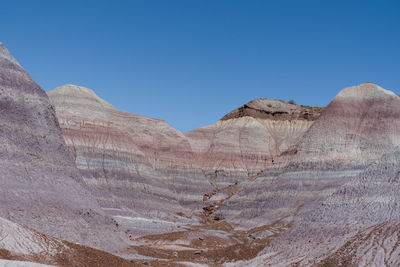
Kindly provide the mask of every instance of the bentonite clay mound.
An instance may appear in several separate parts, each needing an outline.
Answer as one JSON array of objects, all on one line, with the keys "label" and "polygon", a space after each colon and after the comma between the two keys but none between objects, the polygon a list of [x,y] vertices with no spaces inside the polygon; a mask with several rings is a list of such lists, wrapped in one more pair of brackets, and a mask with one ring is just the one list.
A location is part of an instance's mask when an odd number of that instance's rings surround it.
[{"label": "bentonite clay mound", "polygon": [[[398,149],[392,149],[397,146],[400,139],[396,137],[400,129],[400,101],[399,96],[370,83],[344,89],[324,111],[320,117],[305,135],[298,147],[298,152],[292,159],[286,173],[280,175],[264,189],[263,198],[258,195],[258,202],[263,204],[266,219],[276,210],[295,209],[301,205],[300,211],[294,219],[293,227],[276,238],[253,263],[262,264],[268,255],[268,264],[282,264],[290,262],[306,266],[315,264],[322,258],[339,248],[362,228],[399,218],[399,211],[397,206],[399,189],[397,180],[399,155]],[[337,138],[331,133],[323,139],[329,142],[318,145],[318,150],[311,153],[305,153],[300,150],[311,151],[305,142],[310,139],[310,134],[316,138],[316,128],[327,124],[323,121],[339,110],[336,105],[339,105],[346,116],[353,119],[353,124],[342,124],[346,127],[336,129]],[[306,154],[315,155],[311,168]],[[347,155],[343,146],[351,149]],[[348,160],[345,165],[342,160],[346,156]],[[359,109],[352,110],[357,103]],[[353,113],[345,113],[349,108]],[[258,209],[258,215],[263,213]],[[294,168],[298,164],[298,171]],[[322,153],[318,158],[317,153]],[[337,161],[332,160],[337,156]],[[387,237],[382,236],[382,241]]]},{"label": "bentonite clay mound", "polygon": [[109,250],[114,252],[123,244],[116,233],[118,229],[114,220],[104,215],[97,202],[83,187],[83,181],[62,136],[55,112],[45,92],[39,87],[10,54],[4,46],[0,44],[0,174],[0,216],[15,222],[21,223],[41,232],[67,240]]},{"label": "bentonite clay mound", "polygon": [[[187,261],[218,265],[227,262],[236,262],[240,265],[243,260],[262,264],[267,254],[271,263],[309,262],[304,259],[304,252],[321,257],[323,251],[340,247],[352,231],[338,233],[339,239],[317,253],[306,252],[321,243],[320,238],[310,240],[307,234],[314,232],[305,226],[312,225],[309,218],[323,200],[366,168],[397,143],[398,121],[400,104],[398,96],[373,84],[368,83],[344,89],[319,116],[321,109],[294,105],[272,100],[261,99],[253,101],[229,114],[215,124],[197,129],[184,135],[160,121],[118,111],[88,89],[69,85],[58,88],[49,94],[56,107],[64,135],[89,188],[98,198],[103,207],[122,222],[134,229],[128,254],[133,252],[174,263]],[[119,177],[125,177],[125,184],[141,184],[149,191],[141,190],[141,186],[128,186],[132,191],[124,193],[121,189],[110,192]],[[137,224],[139,220],[152,221],[152,226]],[[149,204],[127,204],[130,199],[137,199],[132,203],[144,201]],[[295,243],[288,235],[291,231],[298,238]],[[117,200],[122,196],[126,199],[123,207]],[[293,244],[303,249],[285,250]],[[150,235],[139,237],[141,231]],[[124,213],[129,205],[130,213]],[[159,132],[167,133],[168,139]],[[131,175],[128,170],[136,170]],[[160,192],[155,195],[149,192]],[[301,244],[308,241],[307,246]]]},{"label": "bentonite clay mound", "polygon": [[288,161],[288,165],[283,167],[279,173],[264,172],[253,183],[247,183],[241,192],[227,202],[222,212],[226,217],[235,218],[246,223],[258,221],[275,220],[302,205],[303,209],[313,209],[314,204],[330,195],[339,187],[354,177],[384,154],[400,143],[399,131],[400,127],[400,98],[392,92],[370,83],[343,89],[323,111],[321,115],[302,137]]},{"label": "bentonite clay mound", "polygon": [[211,184],[200,176],[192,162],[192,152],[189,142],[183,134],[168,125],[165,121],[119,111],[96,95],[90,89],[71,85],[66,85],[49,92],[50,98],[55,107],[65,139],[74,157],[76,164],[84,178],[87,187],[96,198],[103,209],[112,216],[122,225],[126,226],[134,236],[177,230],[178,223],[191,223],[191,218],[176,216],[177,212],[188,213],[191,209],[183,204],[192,205],[201,202],[204,193],[212,190]]},{"label": "bentonite clay mound", "polygon": [[392,92],[371,83],[366,83],[360,85],[343,89],[325,109],[321,116],[313,125],[299,143],[297,147],[297,152],[290,164],[294,173],[288,172],[291,176],[312,175],[314,171],[320,175],[319,169],[323,171],[339,172],[346,170],[359,172],[386,152],[399,144],[399,134],[400,98]]},{"label": "bentonite clay mound", "polygon": [[[0,173],[2,177],[0,191],[0,258],[13,261],[26,261],[61,266],[177,266],[194,265],[221,266],[264,266],[268,265],[291,266],[397,266],[399,262],[398,239],[400,212],[398,207],[399,171],[400,117],[400,97],[376,85],[368,83],[342,90],[326,108],[305,107],[275,100],[257,99],[229,113],[216,123],[184,134],[169,126],[165,121],[119,111],[87,88],[71,85],[60,86],[48,94],[56,109],[56,113],[45,94],[1,44],[0,49],[0,143]],[[84,245],[100,248],[128,258],[129,260]]]},{"label": "bentonite clay mound", "polygon": [[152,234],[175,230],[180,223],[197,223],[195,217],[189,218],[175,215],[180,212],[185,214],[192,213],[191,209],[201,210],[204,194],[233,184],[237,181],[246,180],[287,158],[283,153],[294,146],[319,114],[320,111],[267,99],[252,101],[269,111],[287,113],[287,118],[274,119],[269,117],[261,118],[247,116],[220,121],[215,124],[184,134],[169,126],[165,121],[119,111],[96,95],[92,90],[74,85],[64,85],[47,93],[55,107],[65,140],[71,151],[88,187],[96,197],[103,209],[121,223],[129,228],[134,236],[145,233]]},{"label": "bentonite clay mound", "polygon": [[[397,235],[393,234],[398,228],[398,221],[400,217],[400,210],[398,206],[400,199],[398,192],[400,191],[399,175],[400,171],[400,150],[397,148],[383,156],[359,175],[342,186],[325,200],[313,211],[303,218],[301,222],[285,235],[300,236],[309,240],[309,246],[303,246],[302,254],[307,255],[308,259],[312,255],[319,259],[325,255],[343,245],[349,254],[351,249],[353,254],[345,257],[351,257],[354,265],[358,262],[364,266],[369,261],[377,266],[396,266],[388,262],[397,262]],[[339,255],[341,249],[332,256],[329,256],[330,261]],[[375,252],[377,245],[382,246],[382,251]],[[387,265],[380,265],[383,260]],[[393,253],[386,252],[393,251]]]},{"label": "bentonite clay mound", "polygon": [[291,149],[319,116],[321,108],[305,107],[286,103],[277,100],[257,99],[229,113],[216,123],[205,127],[194,130],[186,134],[190,142],[193,151],[196,164],[200,166],[207,178],[217,186],[225,186],[229,183],[233,183],[235,177],[244,177],[248,178],[258,175],[263,171],[283,164],[288,158],[283,154]]}]

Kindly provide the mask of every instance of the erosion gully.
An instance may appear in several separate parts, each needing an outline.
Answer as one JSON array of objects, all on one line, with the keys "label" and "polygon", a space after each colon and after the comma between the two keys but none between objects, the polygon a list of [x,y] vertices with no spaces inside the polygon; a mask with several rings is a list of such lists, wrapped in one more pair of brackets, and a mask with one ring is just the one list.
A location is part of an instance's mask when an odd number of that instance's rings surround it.
[{"label": "erosion gully", "polygon": [[[200,223],[195,225],[188,224],[183,226],[181,231],[153,235],[143,236],[133,239],[135,244],[128,248],[127,253],[136,253],[152,260],[144,260],[134,261],[145,266],[178,266],[182,265],[186,262],[205,264],[209,266],[222,266],[223,263],[252,259],[269,244],[269,242],[282,232],[287,230],[292,227],[292,221],[287,218],[296,214],[289,214],[270,224],[263,225],[246,230],[241,230],[235,229],[236,224],[228,222],[216,214],[219,208],[225,204],[223,203],[240,192],[240,182],[236,181],[235,183],[219,189],[217,187],[211,192],[204,194],[203,200],[204,206],[200,212],[194,212],[193,215],[198,217]],[[224,194],[224,198],[212,201],[213,197],[219,194]],[[257,175],[249,178],[250,183],[262,175],[262,172]],[[181,213],[177,213],[178,216],[183,216],[188,217],[193,216]],[[261,233],[266,233],[264,238],[257,237]]]}]

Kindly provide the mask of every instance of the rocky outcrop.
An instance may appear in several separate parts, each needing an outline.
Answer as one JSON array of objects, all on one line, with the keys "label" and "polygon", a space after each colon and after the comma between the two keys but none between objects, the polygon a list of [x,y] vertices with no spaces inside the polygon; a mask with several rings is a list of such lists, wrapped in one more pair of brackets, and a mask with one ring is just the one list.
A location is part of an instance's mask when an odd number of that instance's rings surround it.
[{"label": "rocky outcrop", "polygon": [[249,178],[260,174],[264,171],[281,166],[287,161],[290,151],[319,116],[321,108],[304,107],[275,100],[257,99],[229,113],[216,123],[212,125],[197,129],[186,134],[193,150],[195,161],[200,167],[206,177],[216,185],[226,186],[226,182],[233,183],[234,178]]},{"label": "rocky outcrop", "polygon": [[282,100],[256,99],[234,110],[227,114],[221,119],[222,121],[231,119],[235,119],[245,117],[251,117],[257,119],[284,120],[302,120],[315,121],[319,116],[323,108],[319,107],[305,106],[300,106],[295,104],[287,103]]},{"label": "rocky outcrop", "polygon": [[46,94],[25,71],[10,54],[4,46],[0,43],[0,178],[0,216],[15,222],[23,224],[42,232],[71,241],[81,243],[114,251],[123,244],[114,231],[117,231],[116,222],[104,215],[97,203],[83,187],[83,182],[63,138],[54,110]]}]

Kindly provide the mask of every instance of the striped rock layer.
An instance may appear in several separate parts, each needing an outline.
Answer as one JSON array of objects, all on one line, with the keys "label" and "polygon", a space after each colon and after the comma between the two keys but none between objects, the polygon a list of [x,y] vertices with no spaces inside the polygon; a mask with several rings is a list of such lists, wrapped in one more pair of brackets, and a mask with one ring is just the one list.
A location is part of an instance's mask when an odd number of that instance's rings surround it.
[{"label": "striped rock layer", "polygon": [[176,213],[186,213],[186,208],[182,204],[192,204],[201,200],[204,193],[212,190],[211,186],[207,180],[198,177],[199,173],[192,165],[193,154],[188,140],[183,134],[170,126],[163,120],[149,118],[120,111],[100,98],[90,89],[71,85],[66,85],[55,89],[47,94],[56,108],[57,114],[66,142],[75,158],[76,165],[80,170],[87,186],[105,211],[113,216],[120,223],[129,227],[134,234],[156,233],[160,231],[176,231],[177,223],[188,220],[181,216],[177,218]]},{"label": "striped rock layer", "polygon": [[[151,232],[163,229],[174,229],[178,220],[170,215],[182,212],[186,214],[189,210],[202,204],[203,195],[238,180],[247,179],[282,161],[284,152],[293,147],[319,114],[318,110],[271,100],[255,100],[244,106],[244,110],[252,110],[249,114],[245,113],[229,118],[225,118],[215,124],[184,134],[171,127],[162,120],[148,118],[119,111],[96,95],[89,89],[72,85],[64,85],[47,93],[55,107],[65,140],[73,154],[77,165],[84,177],[89,189],[96,197],[102,207],[121,223],[128,225],[140,232],[145,228]],[[158,222],[152,226],[147,225],[153,221]],[[253,113],[262,113],[262,116]]]},{"label": "striped rock layer", "polygon": [[293,148],[320,114],[320,108],[304,107],[275,100],[257,99],[229,113],[215,124],[194,130],[186,134],[190,142],[194,155],[194,161],[201,169],[206,177],[215,185],[224,185],[228,182],[232,183],[232,178],[238,177],[247,178],[258,175],[264,171],[282,165],[287,159],[286,153]]},{"label": "striped rock layer", "polygon": [[[301,210],[293,218],[293,227],[273,241],[262,255],[269,256],[268,264],[281,264],[290,260],[304,266],[317,264],[321,258],[327,258],[325,262],[332,261],[331,253],[341,247],[349,249],[349,241],[354,247],[351,256],[353,262],[367,262],[369,256],[372,266],[386,258],[396,263],[390,254],[377,254],[373,251],[378,245],[369,242],[382,242],[382,246],[396,250],[396,236],[388,237],[387,233],[393,232],[392,224],[378,225],[399,218],[400,214],[397,205],[399,200],[398,193],[399,153],[398,149],[400,126],[400,98],[393,93],[373,84],[368,83],[358,86],[344,89],[324,111],[298,144],[297,151],[284,171],[263,191],[259,190],[257,195],[259,203],[263,203],[264,212],[269,213],[267,217],[278,210],[289,213],[297,208]],[[346,116],[342,118],[338,116],[340,110]],[[265,263],[260,255],[258,263]],[[364,248],[367,255],[360,257]],[[357,236],[359,229],[364,232]],[[320,140],[316,139],[321,132]],[[258,209],[258,217],[262,211]],[[376,236],[371,237],[368,232]]]},{"label": "striped rock layer", "polygon": [[[324,266],[375,266],[397,266],[399,259],[399,244],[397,232],[399,228],[400,212],[398,205],[400,199],[399,195],[400,185],[398,177],[400,172],[399,164],[400,158],[400,150],[396,148],[384,155],[376,162],[372,164],[361,173],[340,187],[336,191],[323,201],[318,203],[315,209],[303,214],[299,217],[291,230],[283,234],[273,242],[265,254],[273,254],[282,251],[279,255],[270,262],[276,264],[281,263],[284,259],[291,258],[301,262],[301,266],[319,265]],[[291,249],[287,250],[288,245]]]},{"label": "striped rock layer", "polygon": [[[372,164],[356,177],[347,182],[320,204],[308,217],[304,219],[305,225],[302,226],[302,232],[315,238],[315,233],[319,233],[318,241],[324,246],[326,255],[326,250],[334,248],[343,243],[343,237],[351,233],[357,233],[345,240],[346,242],[339,251],[346,249],[347,257],[351,257],[352,264],[368,265],[368,261],[374,266],[395,266],[398,261],[398,235],[394,233],[397,231],[400,218],[399,197],[400,185],[399,175],[400,171],[400,148],[396,148],[382,156],[378,161]],[[326,236],[330,238],[330,242],[327,242]],[[382,251],[377,250],[379,245]],[[329,260],[334,259],[330,255]],[[298,231],[297,226],[294,230]]]},{"label": "striped rock layer", "polygon": [[221,210],[224,217],[246,224],[250,223],[255,224],[267,221],[272,222],[280,218],[292,214],[301,207],[301,212],[314,209],[316,205],[352,178],[356,176],[385,153],[400,144],[399,134],[400,126],[400,98],[392,92],[370,83],[343,89],[322,112],[320,116],[303,136],[297,145],[287,164],[277,172],[266,172],[254,181],[243,184],[243,188],[240,193],[231,198]]},{"label": "striped rock layer", "polygon": [[400,220],[394,220],[372,226],[362,230],[353,236],[343,245],[337,250],[334,253],[330,254],[317,263],[317,266],[371,266],[375,267],[386,266],[400,266],[400,238],[399,234],[400,230]]},{"label": "striped rock layer", "polygon": [[[277,101],[261,99],[253,101],[228,114],[217,123],[183,134],[169,126],[163,121],[119,111],[98,97],[90,89],[69,85],[60,87],[48,93],[55,106],[65,139],[85,180],[85,184],[96,197],[103,209],[124,224],[129,226],[140,234],[178,231],[177,224],[195,222],[190,217],[202,201],[202,195],[206,193],[203,201],[216,201],[213,205],[207,206],[207,211],[216,212],[219,219],[237,223],[244,229],[278,223],[289,227],[277,236],[257,258],[245,263],[262,266],[267,263],[287,265],[297,263],[307,266],[330,260],[329,254],[357,238],[356,231],[360,229],[368,233],[368,227],[376,227],[390,233],[394,227],[378,224],[397,218],[397,151],[383,155],[399,145],[400,98],[393,93],[371,83],[343,89],[322,112],[318,109],[293,105]],[[260,231],[251,237],[262,239],[271,234]],[[383,257],[371,254],[378,261]],[[373,247],[366,243],[361,248],[368,248]],[[223,192],[230,192],[228,198]],[[186,216],[173,216],[178,213]]]},{"label": "striped rock layer", "polygon": [[55,112],[46,94],[11,55],[5,47],[0,43],[0,172],[0,216],[4,218],[30,227],[38,231],[71,241],[78,242],[92,246],[115,251],[123,243],[117,238],[115,221],[105,215],[97,203],[84,188],[82,179],[62,136]]},{"label": "striped rock layer", "polygon": [[[100,256],[109,265],[132,263],[115,256],[61,240],[65,239],[114,252],[124,244],[118,229],[121,223],[137,235],[170,231],[171,236],[162,234],[176,248],[174,236],[182,232],[201,247],[207,245],[207,238],[229,239],[236,249],[268,239],[257,251],[264,250],[249,261],[225,264],[231,266],[299,265],[304,266],[397,266],[399,262],[399,232],[400,149],[400,97],[374,84],[368,83],[342,90],[322,113],[317,109],[263,99],[253,101],[233,111],[216,123],[184,134],[174,129],[163,121],[119,111],[86,88],[70,85],[59,87],[47,94],[56,108],[58,120],[48,97],[10,54],[0,43],[0,177],[0,258],[29,260],[52,264],[86,264],[89,257],[97,265]],[[205,202],[204,210],[222,220],[221,224],[210,222],[210,217],[202,217],[204,225],[189,225],[196,222],[195,214]],[[153,235],[146,238],[162,248],[165,241]],[[232,233],[245,242],[236,246]],[[223,250],[227,257],[235,251]],[[177,230],[184,223],[189,229]]]},{"label": "striped rock layer", "polygon": [[[333,100],[297,146],[297,152],[289,165],[293,171],[289,168],[286,175],[291,177],[302,176],[312,176],[313,171],[320,177],[322,173],[350,170],[347,172],[359,172],[400,143],[400,135],[398,134],[400,109],[398,107],[400,99],[396,94],[371,83],[367,83],[343,89]],[[337,176],[345,176],[349,174],[331,174]]]}]

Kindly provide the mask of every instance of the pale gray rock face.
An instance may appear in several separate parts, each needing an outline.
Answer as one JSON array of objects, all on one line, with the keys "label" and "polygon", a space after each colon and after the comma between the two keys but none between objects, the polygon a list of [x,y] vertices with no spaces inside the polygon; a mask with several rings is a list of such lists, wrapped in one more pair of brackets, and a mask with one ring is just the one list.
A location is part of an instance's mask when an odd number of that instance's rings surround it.
[{"label": "pale gray rock face", "polygon": [[41,255],[47,254],[55,256],[59,252],[60,248],[67,247],[62,242],[62,241],[55,238],[48,237],[33,230],[18,224],[2,218],[0,218],[0,249],[6,250],[15,255]]},{"label": "pale gray rock face", "polygon": [[16,61],[2,44],[0,44],[0,189],[0,216],[5,218],[28,226],[42,232],[74,242],[78,242],[92,246],[115,251],[122,244],[115,232],[117,228],[113,220],[105,216],[95,200],[82,186],[83,182],[72,157],[64,141],[54,110],[46,94],[33,80]]},{"label": "pale gray rock face", "polygon": [[20,261],[2,260],[0,260],[0,267],[55,267],[52,265],[48,265],[40,264],[32,262]]}]

